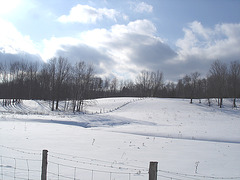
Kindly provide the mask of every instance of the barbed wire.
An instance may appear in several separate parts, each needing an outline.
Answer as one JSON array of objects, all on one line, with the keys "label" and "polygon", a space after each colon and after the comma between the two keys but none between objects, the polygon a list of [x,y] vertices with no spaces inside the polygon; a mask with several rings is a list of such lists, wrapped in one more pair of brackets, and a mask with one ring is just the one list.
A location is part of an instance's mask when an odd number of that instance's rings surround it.
[{"label": "barbed wire", "polygon": [[173,180],[183,180],[185,179],[181,179],[173,177],[161,175],[156,175],[159,177],[161,177]]},{"label": "barbed wire", "polygon": [[0,167],[6,167],[4,168],[14,169],[22,171],[26,171],[27,172],[28,171],[41,173],[41,171],[39,170],[35,170],[20,168],[14,167],[10,165],[1,164]]},{"label": "barbed wire", "polygon": [[[67,163],[63,163],[53,162],[52,160],[48,160],[48,163],[51,164],[57,165],[58,167],[57,173],[49,171],[47,172],[52,175],[56,175],[59,177],[70,179],[78,180],[76,177],[76,170],[83,170],[87,171],[92,172],[92,177],[94,172],[106,173],[110,175],[110,180],[112,175],[112,174],[129,175],[129,180],[132,175],[144,175],[149,174],[148,169],[143,167],[131,165],[123,164],[125,165],[120,165],[116,162],[83,157],[72,155],[60,153],[55,153],[64,156],[68,156],[66,157],[57,156],[50,154],[53,152],[49,152],[48,156],[54,159],[58,159],[63,162],[67,161]],[[29,178],[30,172],[41,173],[41,170],[34,170],[29,168],[29,161],[37,162],[41,162],[41,160],[32,158],[13,157],[2,155],[0,155],[0,161],[1,175],[3,180],[3,176],[26,180],[32,180]],[[168,179],[179,180],[192,179],[190,180],[212,179],[225,180],[236,179],[240,179],[240,176],[230,177],[224,177],[210,176],[198,174],[192,174],[182,173],[171,171],[161,170],[161,169],[156,172],[158,172],[157,176],[162,177]],[[8,149],[25,154],[32,155],[41,155],[41,153],[30,152],[30,150],[26,151],[22,149],[0,145],[0,147]],[[73,169],[74,176],[70,177],[60,173],[59,166],[67,167]],[[26,172],[28,178],[22,178],[16,176],[17,171]],[[17,161],[25,161],[27,169],[17,167]],[[84,167],[71,166],[69,162],[86,165],[90,165],[90,168]],[[9,168],[13,170],[13,175],[4,174],[3,168]],[[11,165],[2,163],[4,158],[13,160],[15,162]],[[109,170],[99,169],[97,167],[116,169],[114,170]],[[89,162],[82,160],[76,160],[76,158],[88,160],[93,162]],[[91,166],[95,166],[95,168],[91,168]]]},{"label": "barbed wire", "polygon": [[[1,160],[1,166],[0,164],[1,170],[1,176],[3,180],[3,177],[13,177],[14,179],[18,178],[16,179],[22,179],[31,180],[31,178],[29,178],[30,174],[30,172],[39,173],[40,175],[41,171],[39,170],[37,170],[29,169],[29,165],[27,169],[22,168],[18,168],[16,164],[16,161],[14,165],[15,166],[13,166],[9,164],[3,164]],[[12,169],[13,171],[13,173],[11,171],[11,174],[13,174],[12,176],[8,175],[8,172],[3,173],[3,168]],[[18,171],[21,171],[19,172],[18,173],[22,173],[24,172],[26,176],[27,173],[28,178],[26,179],[27,178],[23,178],[17,175],[17,170]]]},{"label": "barbed wire", "polygon": [[123,104],[116,107],[108,110],[104,110],[104,108],[99,110],[99,112],[97,111],[95,112],[85,111],[85,114],[91,115],[98,114],[104,114],[116,111],[131,103],[145,99],[143,98],[136,98],[138,99],[133,99],[129,101],[123,103]]},{"label": "barbed wire", "polygon": [[[10,147],[2,145],[0,145],[0,147],[12,150],[18,152],[25,154],[34,155],[41,155],[41,153],[29,152],[26,151],[22,149]],[[27,150],[30,151],[37,151],[35,150]]]},{"label": "barbed wire", "polygon": [[[60,159],[66,161],[67,161],[84,164],[96,166],[98,167],[111,168],[122,170],[136,171],[142,174],[148,174],[148,170],[148,169],[142,167],[136,166],[133,167],[139,167],[137,168],[133,168],[125,167],[117,166],[119,167],[113,166],[113,162],[100,160],[82,157],[75,156],[69,155],[67,156],[74,158],[80,158],[87,159],[93,161],[97,161],[107,163],[111,163],[111,165],[104,165],[106,164],[87,162],[78,160],[74,160],[53,155],[48,155],[54,158]],[[202,175],[195,175],[183,173],[168,171],[162,170],[158,170],[158,173],[166,173],[169,175],[165,177],[168,177],[174,179],[181,179],[183,176],[185,180],[186,179],[199,180],[199,178],[210,179],[220,179],[224,180],[231,179],[240,179],[240,177],[221,177]],[[100,172],[111,173],[110,171],[96,170],[96,169],[92,171]],[[80,169],[86,170],[90,170],[92,169],[82,168],[77,168]],[[130,172],[121,172],[124,174],[128,174]],[[164,176],[163,174],[159,174],[158,176]],[[75,167],[73,166],[67,166],[73,168]],[[119,173],[117,172],[113,172],[112,173]],[[125,165],[128,166],[132,166],[130,165]],[[67,154],[63,154],[61,155],[65,155]],[[64,165],[62,164],[61,164],[62,166]],[[55,164],[57,164],[56,162]],[[146,171],[147,173],[145,173]],[[176,177],[177,176],[179,177]]]},{"label": "barbed wire", "polygon": [[[163,177],[175,180],[184,180],[188,179],[193,180],[201,180],[201,179],[193,177],[189,177],[180,175],[174,175],[176,176],[171,175],[167,174],[169,175],[163,175],[158,173],[157,177],[158,176]],[[185,179],[182,179],[183,178]]]},{"label": "barbed wire", "polygon": [[[4,180],[3,179],[3,177],[11,177],[15,180],[16,179],[21,179],[32,180],[30,177],[30,173],[35,175],[36,173],[39,174],[42,172],[38,169],[31,169],[29,168],[29,164],[28,162],[41,162],[41,160],[37,159],[18,158],[7,156],[6,156],[0,155],[1,162],[0,160],[1,175],[0,179]],[[23,168],[23,163],[26,163],[26,168]],[[8,160],[13,161],[10,165]],[[24,178],[27,177],[29,178]],[[38,163],[40,164],[42,163]],[[6,163],[7,162],[9,163]],[[19,163],[20,162],[22,163]],[[10,174],[12,175],[9,175]]]},{"label": "barbed wire", "polygon": [[118,171],[120,172],[114,171],[109,171],[105,170],[93,169],[87,168],[77,167],[70,165],[66,165],[61,163],[51,162],[53,161],[48,161],[48,163],[53,163],[51,164],[59,165],[65,167],[76,169],[90,171],[105,173],[109,173],[120,174],[147,174],[149,173],[135,172],[137,173],[129,172],[122,172]]},{"label": "barbed wire", "polygon": [[[55,158],[63,160],[77,163],[86,164],[90,165],[103,167],[105,168],[109,168],[120,169],[125,170],[140,171],[148,171],[148,169],[142,168],[131,168],[119,166],[117,167],[113,166],[115,165],[114,162],[108,162],[106,163],[111,163],[111,165],[108,165],[96,163],[88,162],[83,161],[75,160],[70,159],[57,156],[51,155],[49,153],[49,156]],[[124,166],[128,166],[130,165],[126,165]],[[92,160],[91,158],[90,160]]]},{"label": "barbed wire", "polygon": [[183,176],[187,177],[198,178],[216,179],[220,179],[224,180],[229,179],[240,179],[240,177],[217,177],[213,176],[201,175],[194,175],[183,173],[174,172],[170,171],[158,170],[158,172],[160,172],[170,174]]},{"label": "barbed wire", "polygon": [[57,154],[70,157],[72,158],[76,158],[85,159],[93,161],[98,161],[108,163],[112,163],[112,161],[101,160],[97,159],[84,157],[80,156],[72,155],[61,153],[56,152],[52,151],[51,152],[51,153],[56,154]]},{"label": "barbed wire", "polygon": [[[50,153],[56,154],[57,154],[70,157],[76,159],[76,158],[89,160],[92,161],[96,161],[104,163],[115,164],[113,163],[118,164],[119,164],[118,162],[114,161],[100,160],[101,159],[89,158],[80,156],[72,155],[61,153],[51,151],[51,152],[49,153],[50,157],[52,155]],[[145,167],[139,166],[127,164],[125,164],[125,166],[141,169],[148,169]],[[73,159],[67,158],[64,159],[71,160]],[[57,157],[59,157],[58,155]]]},{"label": "barbed wire", "polygon": [[0,155],[0,157],[1,157],[9,159],[13,159],[25,161],[27,160],[32,161],[36,161],[40,162],[43,160],[37,159],[30,159],[22,158],[18,158],[6,156]]},{"label": "barbed wire", "polygon": [[[136,173],[130,172],[122,172],[102,170],[89,168],[75,167],[75,166],[63,164],[50,161],[47,162],[51,165],[52,164],[57,165],[58,173],[52,172],[53,171],[48,171],[49,176],[50,175],[53,175],[59,179],[59,177],[65,177],[63,178],[78,180],[76,177],[76,171],[78,170],[82,170],[87,171],[91,173],[91,180],[94,180],[94,173],[104,173],[109,175],[110,179],[111,180],[113,174],[124,175],[128,175],[129,180],[131,180],[131,175],[146,175],[149,173],[145,173],[137,172]],[[68,176],[61,174],[60,175],[59,168],[60,166],[69,168],[73,169],[73,176]]]},{"label": "barbed wire", "polygon": [[[17,178],[17,179],[26,180],[36,180],[34,179],[28,178],[18,177]],[[4,177],[10,177],[15,179],[17,177],[15,177],[11,175],[5,174]]]},{"label": "barbed wire", "polygon": [[[48,171],[48,175],[52,175],[56,177],[58,177],[58,180],[61,176],[61,178],[72,179],[73,179],[73,177],[71,177],[59,174],[60,173],[57,174],[53,172]],[[74,179],[75,180],[79,180],[81,179],[77,179],[75,176]]]}]

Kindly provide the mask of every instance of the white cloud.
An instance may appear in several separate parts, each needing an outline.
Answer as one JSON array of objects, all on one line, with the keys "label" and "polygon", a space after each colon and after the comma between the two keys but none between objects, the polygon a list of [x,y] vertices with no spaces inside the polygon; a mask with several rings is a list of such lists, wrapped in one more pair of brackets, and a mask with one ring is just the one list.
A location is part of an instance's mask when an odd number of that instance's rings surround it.
[{"label": "white cloud", "polygon": [[144,2],[139,2],[141,3],[133,3],[133,7],[134,5],[133,10],[136,12],[141,13],[148,12],[146,13],[151,13],[153,10],[153,6],[148,4]]},{"label": "white cloud", "polygon": [[80,42],[80,40],[76,38],[68,37],[61,37],[55,38],[57,37],[53,37],[48,40],[49,39],[45,39],[43,40],[43,44],[44,48],[43,51],[41,55],[44,61],[46,61],[50,59],[55,56],[56,56],[56,52],[59,50],[63,50],[64,52],[63,46],[77,46]]},{"label": "white cloud", "polygon": [[[82,36],[83,41],[88,44],[95,47],[104,46],[109,43],[114,42],[120,42],[117,44],[120,44],[124,42],[128,43],[128,39],[123,39],[126,38],[128,34],[129,35],[140,35],[149,37],[153,37],[156,31],[156,28],[152,22],[144,19],[145,20],[138,20],[131,22],[130,22],[126,25],[122,25],[116,24],[118,25],[113,25],[110,30],[104,29],[96,29],[82,33],[81,38]],[[149,41],[142,41],[141,44],[143,43],[147,43]],[[113,46],[111,49],[114,48]],[[129,41],[131,40],[130,38]]]},{"label": "white cloud", "polygon": [[160,68],[161,63],[169,58],[176,56],[176,53],[158,37],[155,36],[156,28],[152,22],[148,20],[137,20],[124,25],[115,25],[108,29],[95,29],[80,33],[78,37],[72,38],[68,37],[62,38],[58,38],[54,37],[48,40],[44,40],[44,44],[45,48],[44,53],[44,59],[48,59],[54,56],[61,55],[67,57],[70,61],[81,60],[87,61],[96,65],[98,75],[107,76],[113,75],[121,79],[134,78],[139,71],[146,69],[150,70]]},{"label": "white cloud", "polygon": [[4,14],[11,13],[14,9],[20,5],[21,1],[22,0],[0,0],[0,14]]},{"label": "white cloud", "polygon": [[116,25],[112,27],[113,32],[114,31],[118,31],[121,32],[119,31],[127,32],[132,33],[130,32],[141,34],[148,35],[152,36],[156,31],[156,28],[152,22],[148,20],[144,19],[142,20],[137,20],[133,22],[130,22],[127,26],[123,25],[122,26],[120,25]]},{"label": "white cloud", "polygon": [[22,34],[17,30],[13,24],[0,18],[0,62],[4,62],[20,60],[25,59],[23,60],[32,61],[40,61],[42,60],[36,47],[34,43],[31,39],[30,36],[27,36]]},{"label": "white cloud", "polygon": [[17,30],[13,24],[7,21],[0,19],[0,51],[1,53],[5,53],[16,54],[20,52],[27,52],[31,54],[38,54],[38,50],[36,49],[34,44],[30,37],[28,36],[23,35]]},{"label": "white cloud", "polygon": [[216,25],[213,29],[203,27],[200,22],[195,21],[190,23],[188,27],[183,29],[184,33],[185,33],[184,38],[177,40],[176,44],[179,49],[179,55],[181,60],[190,60],[189,57],[193,58],[197,58],[205,60],[209,60],[224,59],[229,58],[229,61],[236,60],[231,58],[237,58],[240,54],[240,24],[220,24]]},{"label": "white cloud", "polygon": [[[176,53],[158,37],[155,36],[156,28],[152,22],[147,20],[136,20],[138,21],[131,22],[126,25],[116,25],[112,26],[110,30],[104,29],[96,29],[85,32],[80,34],[80,38],[82,43],[97,50],[100,54],[104,55],[101,62],[99,58],[93,58],[89,50],[89,59],[97,59],[96,65],[97,64],[101,64],[103,71],[106,75],[113,75],[120,78],[134,78],[137,73],[142,70],[147,69],[151,70],[155,70],[160,67],[161,63],[169,58],[176,56]],[[78,47],[83,48],[83,45]]]},{"label": "white cloud", "polygon": [[165,69],[168,69],[174,73],[168,73],[170,78],[177,80],[181,74],[188,74],[197,71],[201,73],[202,75],[206,75],[212,62],[218,59],[226,63],[228,63],[235,60],[239,60],[240,54],[240,24],[218,24],[213,28],[207,28],[203,26],[200,22],[195,21],[190,23],[187,27],[183,28],[184,33],[184,37],[177,40],[176,44],[177,48],[178,48],[176,52],[179,55],[174,58],[168,60],[165,64]]},{"label": "white cloud", "polygon": [[77,4],[79,5],[77,5],[71,9],[69,15],[63,15],[58,18],[58,22],[59,21],[63,23],[71,22],[86,23],[95,23],[95,22],[104,18],[106,18],[111,19],[116,21],[116,18],[119,14],[119,12],[113,9],[101,8],[97,9],[97,8],[90,7],[92,6]]},{"label": "white cloud", "polygon": [[177,80],[184,73],[188,74],[197,71],[205,75],[213,61],[217,59],[230,61],[239,59],[240,51],[240,24],[221,24],[217,25],[213,28],[206,28],[201,23],[196,21],[191,23],[183,29],[185,34],[183,38],[179,39],[176,43],[177,51],[172,50],[160,37],[156,36],[156,28],[152,22],[148,20],[137,20],[124,25],[115,24],[109,29],[95,29],[80,33],[78,37],[72,38],[68,37],[62,38],[53,38],[44,41],[45,45],[45,57],[51,58],[52,56],[61,55],[69,58],[69,60],[82,60],[90,62],[96,65],[98,75],[106,76],[113,75],[119,78],[130,78],[134,79],[137,73],[143,70],[150,70],[152,71],[159,70],[163,71],[166,77],[171,80]]}]

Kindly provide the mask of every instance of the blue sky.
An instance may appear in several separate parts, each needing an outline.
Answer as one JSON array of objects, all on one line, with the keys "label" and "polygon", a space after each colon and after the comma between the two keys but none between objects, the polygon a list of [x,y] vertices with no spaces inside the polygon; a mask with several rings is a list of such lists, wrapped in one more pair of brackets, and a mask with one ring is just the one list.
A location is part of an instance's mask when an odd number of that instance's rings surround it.
[{"label": "blue sky", "polygon": [[210,65],[214,61],[218,59],[226,63],[236,60],[240,60],[240,0],[154,0],[138,1],[100,0],[96,1],[80,0],[68,0],[64,1],[54,0],[10,0],[6,1],[0,0],[0,62],[9,61],[15,59],[41,60],[46,61],[54,56],[63,56],[67,58],[73,63],[80,60],[83,60],[94,65],[98,75],[103,77],[110,76],[115,76],[121,79],[134,79],[137,74],[142,70],[156,71],[157,70],[163,71],[166,80],[176,80],[186,74],[198,71],[204,75],[206,75]]}]

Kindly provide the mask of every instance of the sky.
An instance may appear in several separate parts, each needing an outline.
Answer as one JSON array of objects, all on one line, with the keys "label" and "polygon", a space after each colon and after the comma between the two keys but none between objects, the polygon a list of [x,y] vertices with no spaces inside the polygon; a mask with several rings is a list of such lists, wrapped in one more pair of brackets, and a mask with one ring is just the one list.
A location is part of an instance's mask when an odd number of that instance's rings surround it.
[{"label": "sky", "polygon": [[185,75],[198,71],[205,77],[211,65],[216,59],[226,63],[233,61],[240,60],[240,0],[147,0],[143,1],[139,0],[127,0],[123,1],[115,0],[22,0],[0,0],[0,62],[12,61],[16,60],[25,59],[29,61],[42,61],[46,62],[50,59],[54,57],[62,56],[66,58],[73,64],[79,61],[84,61],[94,66],[96,74],[101,77],[116,77],[120,79],[135,79],[138,74],[143,70],[152,71],[160,70],[164,75],[166,81],[175,81]]}]

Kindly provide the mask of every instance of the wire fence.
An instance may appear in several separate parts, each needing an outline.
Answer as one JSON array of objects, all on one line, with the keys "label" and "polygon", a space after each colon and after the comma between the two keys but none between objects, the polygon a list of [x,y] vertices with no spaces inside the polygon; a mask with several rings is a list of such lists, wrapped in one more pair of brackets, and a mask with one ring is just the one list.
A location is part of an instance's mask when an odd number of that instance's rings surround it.
[{"label": "wire fence", "polygon": [[[47,179],[50,180],[107,180],[146,180],[149,178],[149,174],[150,170],[148,166],[144,167],[123,163],[115,161],[111,161],[89,158],[66,154],[59,153],[48,151],[47,168]],[[12,154],[15,156],[8,156],[0,154],[0,180],[32,180],[41,179],[42,167],[42,153],[33,150],[21,149],[0,145],[0,148],[4,148],[8,150],[10,154]],[[229,180],[231,179],[240,180],[240,176],[238,177],[224,177],[210,176],[198,174],[189,174],[159,169],[157,172],[157,180],[207,180],[216,179]]]},{"label": "wire fence", "polygon": [[0,179],[3,180],[16,180],[20,179],[25,180],[32,180],[39,179],[39,174],[41,174],[41,153],[32,152],[20,149],[18,149],[1,145],[0,146],[2,148],[3,148],[7,149],[9,154],[14,154],[14,156],[8,156],[0,154]]},{"label": "wire fence", "polygon": [[102,114],[110,113],[121,109],[122,108],[132,103],[143,100],[144,99],[146,98],[138,98],[136,99],[132,99],[126,102],[125,102],[122,104],[118,106],[106,109],[104,108],[99,108],[99,110],[93,111],[89,111],[85,110],[84,113],[89,115]]},{"label": "wire fence", "polygon": [[126,165],[116,162],[88,158],[76,156],[70,156],[62,154],[60,155],[56,155],[52,152],[49,152],[48,157],[48,177],[59,179],[65,178],[68,179],[72,179],[76,180],[81,178],[82,179],[96,180],[97,179],[111,179],[109,180],[118,179],[132,180],[135,179],[147,179],[148,175],[148,169],[136,166]]}]

